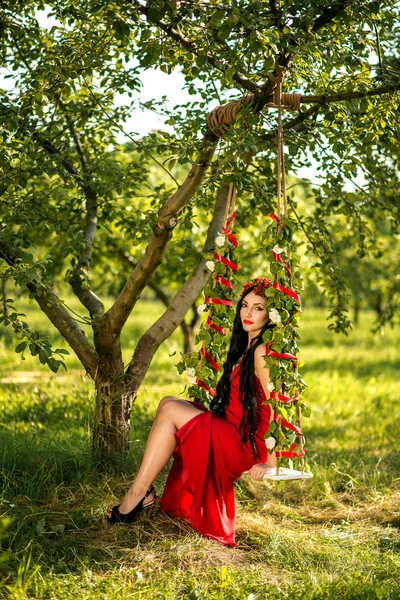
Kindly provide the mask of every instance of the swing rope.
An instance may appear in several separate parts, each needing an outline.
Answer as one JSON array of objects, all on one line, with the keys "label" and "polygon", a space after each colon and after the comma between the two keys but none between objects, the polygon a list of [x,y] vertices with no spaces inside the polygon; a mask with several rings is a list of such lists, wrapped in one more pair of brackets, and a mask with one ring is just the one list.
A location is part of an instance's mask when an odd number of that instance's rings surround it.
[{"label": "swing rope", "polygon": [[[277,71],[278,75],[269,74],[269,77],[276,85],[274,92],[274,102],[267,106],[277,108],[278,118],[278,153],[277,170],[277,218],[272,214],[269,216],[278,222],[278,231],[281,226],[282,212],[282,198],[283,200],[283,217],[288,219],[285,161],[284,155],[283,138],[282,109],[294,106],[297,110],[300,106],[300,94],[282,94],[283,72],[278,66]],[[301,429],[301,415],[298,401],[299,397],[297,388],[295,398],[290,398],[284,394],[285,388],[284,380],[282,382],[281,393],[271,393],[269,396],[278,402],[291,403],[296,403],[296,418],[297,426],[289,428],[297,433],[298,443],[298,452],[294,452],[297,446],[296,444],[292,444],[289,451],[283,451],[281,441],[278,445],[276,453],[277,458],[299,458],[301,462],[301,471],[304,472],[303,433]],[[267,355],[276,357],[293,360],[296,374],[298,373],[298,360],[296,356],[283,353],[273,353],[267,350]],[[292,284],[292,272],[290,264],[290,254],[288,255],[289,261],[289,266],[285,263],[280,255],[274,252],[273,255],[275,260],[283,264]],[[287,427],[287,423],[283,423],[281,417],[275,413],[274,419],[278,418],[278,429],[280,434],[282,425]],[[285,289],[285,293],[300,301],[300,297],[293,290]],[[278,285],[277,289],[282,288],[276,280],[272,286]],[[279,465],[277,464],[276,471],[276,475],[279,475]]]},{"label": "swing rope", "polygon": [[[277,108],[278,116],[277,136],[278,140],[277,181],[277,214],[270,213],[270,217],[278,223],[277,236],[283,227],[283,219],[288,219],[288,209],[284,150],[283,143],[283,131],[282,110],[300,110],[301,94],[282,93],[283,71],[278,65],[274,74],[269,74],[269,78],[274,82],[273,101],[266,105],[272,108]],[[273,410],[273,419],[277,424],[279,432],[276,453],[277,458],[298,458],[301,462],[301,470],[304,474],[304,461],[303,434],[301,427],[299,399],[299,391],[296,385],[293,399],[285,393],[285,384],[282,379],[281,389],[270,393],[270,397],[280,406],[295,404],[295,423],[283,419],[282,415]],[[254,95],[247,93],[237,100],[232,101],[223,106],[216,107],[207,117],[207,124],[210,131],[218,138],[222,138],[229,130],[241,109],[255,100]],[[237,248],[238,242],[232,232],[235,215],[235,208],[236,190],[231,182],[229,186],[222,231],[231,245]],[[292,274],[290,253],[287,254],[288,265],[279,254],[273,250],[273,258],[283,266],[290,280],[290,287],[281,284],[276,277],[271,286],[276,290],[290,297],[300,304],[300,295],[293,290]],[[239,265],[234,262],[227,257],[215,251],[214,259],[226,267],[226,276],[216,275],[213,282],[212,291],[219,284],[233,291],[234,284],[228,280],[232,272],[239,270]],[[277,352],[271,349],[272,342],[267,344],[266,356],[280,360],[288,360],[293,361],[294,369],[297,377],[298,369],[298,360],[296,356],[287,352]],[[208,364],[215,373],[220,370],[220,366],[213,356],[207,351],[205,341],[200,351],[200,372],[203,358]],[[291,443],[289,448],[283,449],[283,438],[280,433],[283,426],[296,434],[298,443]],[[230,307],[234,304],[230,299],[214,297],[219,294],[212,294],[205,297],[205,302],[210,305],[221,305]],[[213,320],[213,312],[210,308],[206,324],[207,328],[225,336],[227,331]],[[208,392],[211,396],[215,396],[215,391],[205,382],[196,377],[196,384]],[[279,476],[279,467],[277,466],[276,475]]]}]

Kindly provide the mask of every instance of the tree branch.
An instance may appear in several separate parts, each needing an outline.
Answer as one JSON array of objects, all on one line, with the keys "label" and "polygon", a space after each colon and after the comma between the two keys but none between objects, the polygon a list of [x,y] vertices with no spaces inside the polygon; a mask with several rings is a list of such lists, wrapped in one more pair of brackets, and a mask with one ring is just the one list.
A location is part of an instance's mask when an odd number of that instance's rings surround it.
[{"label": "tree branch", "polygon": [[[157,298],[166,306],[168,306],[171,300],[170,296],[164,292],[160,286],[152,279],[147,283],[147,287],[153,290]],[[137,267],[139,261],[135,257],[131,255],[129,251],[124,251],[121,247],[118,251],[119,256],[127,263],[132,267]]]},{"label": "tree branch", "polygon": [[83,187],[86,203],[86,223],[83,231],[84,239],[84,247],[72,272],[69,282],[75,294],[89,312],[93,321],[99,321],[104,313],[104,305],[95,293],[87,287],[88,274],[90,269],[94,241],[98,219],[97,215],[98,203],[97,194],[93,186],[91,179],[91,171],[87,163],[78,133],[73,123],[68,120],[69,126],[82,167],[83,175]]},{"label": "tree branch", "polygon": [[[156,351],[159,347],[173,332],[184,318],[187,312],[204,287],[210,276],[210,272],[205,265],[206,260],[202,257],[191,275],[177,293],[164,313],[148,330],[140,339],[126,373],[130,379],[129,383],[133,396],[140,386]],[[223,184],[218,190],[212,219],[209,226],[202,254],[212,251],[215,246],[215,236],[222,228],[228,192],[228,186]]]},{"label": "tree branch", "polygon": [[[90,376],[95,380],[98,361],[98,356],[95,350],[90,343],[86,335],[66,309],[61,304],[60,300],[51,289],[35,281],[30,281],[26,286],[29,291],[33,296],[41,309],[67,342],[75,353]],[[11,247],[0,241],[0,257],[4,259],[9,266],[14,267],[21,259],[23,254],[19,249]]]},{"label": "tree branch", "polygon": [[132,310],[142,291],[149,281],[162,260],[168,243],[178,222],[177,218],[179,213],[190,201],[201,184],[215,151],[215,144],[211,145],[205,140],[199,155],[193,165],[185,181],[179,188],[166,202],[160,210],[157,222],[153,229],[153,233],[143,256],[130,276],[115,303],[104,315],[98,333],[118,335]]},{"label": "tree branch", "polygon": [[317,32],[331,22],[337,15],[347,4],[348,0],[342,0],[332,7],[326,7],[321,14],[316,19],[312,27],[312,32]]},{"label": "tree branch", "polygon": [[[171,25],[169,25],[163,20],[161,19],[153,22],[170,37],[179,43],[184,48],[188,51],[197,55],[200,53],[200,50],[192,40],[185,36],[176,28]],[[245,75],[240,72],[235,72],[232,77],[234,81],[245,89],[257,95],[260,93],[260,88]],[[223,73],[227,67],[220,63],[209,53],[207,53],[207,59],[209,64]],[[149,9],[138,2],[132,1],[132,4],[136,10],[148,18],[148,13]],[[204,49],[202,49],[202,54],[204,54]]]},{"label": "tree branch", "polygon": [[341,93],[326,95],[309,95],[301,96],[301,103],[306,104],[313,103],[326,104],[334,102],[343,101],[385,94],[400,90],[400,82],[396,82],[396,83],[384,85],[377,88],[361,91],[350,91]]},{"label": "tree branch", "polygon": [[33,132],[32,136],[49,154],[59,156],[65,169],[69,172],[80,185],[84,184],[84,180],[78,170],[74,167],[70,161],[68,161],[54,145],[41,134],[37,132]]}]

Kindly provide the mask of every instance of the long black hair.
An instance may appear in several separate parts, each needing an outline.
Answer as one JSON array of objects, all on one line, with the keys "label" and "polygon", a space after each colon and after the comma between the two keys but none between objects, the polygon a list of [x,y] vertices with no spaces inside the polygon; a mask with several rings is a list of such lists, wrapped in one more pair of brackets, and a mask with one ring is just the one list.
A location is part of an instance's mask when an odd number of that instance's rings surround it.
[{"label": "long black hair", "polygon": [[256,461],[257,459],[257,451],[254,438],[257,427],[257,393],[254,360],[255,349],[263,342],[263,333],[273,325],[268,320],[248,348],[248,333],[243,329],[240,314],[245,297],[254,290],[255,286],[248,289],[239,300],[234,321],[230,346],[224,366],[223,373],[216,387],[216,394],[210,405],[211,412],[223,417],[230,399],[230,377],[233,369],[240,359],[241,363],[239,391],[243,407],[243,414],[239,430],[242,442],[250,441]]}]

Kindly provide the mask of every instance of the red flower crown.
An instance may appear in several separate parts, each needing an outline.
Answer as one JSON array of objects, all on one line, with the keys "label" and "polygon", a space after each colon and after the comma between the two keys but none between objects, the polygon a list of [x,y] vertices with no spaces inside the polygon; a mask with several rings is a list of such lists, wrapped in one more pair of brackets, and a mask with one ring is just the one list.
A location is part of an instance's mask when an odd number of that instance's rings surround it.
[{"label": "red flower crown", "polygon": [[251,290],[257,295],[265,297],[264,291],[271,286],[271,282],[269,279],[265,278],[256,277],[250,281],[244,286],[242,291],[240,294],[241,298],[250,288],[255,288]]}]

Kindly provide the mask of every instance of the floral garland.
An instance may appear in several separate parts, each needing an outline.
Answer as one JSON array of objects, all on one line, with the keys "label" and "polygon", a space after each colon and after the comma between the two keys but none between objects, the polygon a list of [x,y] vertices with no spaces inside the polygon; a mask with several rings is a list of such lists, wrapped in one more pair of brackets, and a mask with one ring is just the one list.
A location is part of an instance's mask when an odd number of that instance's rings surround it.
[{"label": "floral garland", "polygon": [[[255,293],[265,297],[269,319],[275,326],[264,333],[263,339],[266,345],[265,363],[269,370],[270,380],[268,387],[270,396],[267,402],[272,406],[273,416],[265,441],[268,450],[275,449],[279,464],[284,459],[289,460],[289,466],[293,468],[293,459],[299,460],[303,469],[305,455],[303,434],[300,424],[300,416],[309,417],[311,412],[301,398],[307,385],[297,369],[303,365],[297,358],[299,335],[297,331],[301,310],[300,291],[303,287],[303,280],[299,268],[299,257],[293,237],[298,225],[289,218],[280,219],[271,213],[272,222],[267,227],[263,237],[267,253],[271,257],[269,265],[271,279],[255,278],[245,285],[241,295],[253,286]],[[225,339],[227,330],[231,328],[236,314],[232,308],[234,296],[233,289],[237,281],[233,276],[239,269],[234,256],[238,243],[232,232],[234,214],[215,240],[218,251],[213,254],[205,255],[207,268],[214,274],[205,291],[205,302],[197,309],[203,313],[208,312],[207,319],[201,326],[195,343],[203,343],[200,351],[194,355],[186,355],[177,366],[180,373],[186,370],[189,377],[195,378],[195,383],[188,387],[189,397],[208,407],[214,394],[220,373],[221,365],[225,362],[228,348]]]},{"label": "floral garland", "polygon": [[238,242],[232,231],[235,214],[234,212],[214,241],[218,250],[213,254],[203,255],[207,259],[206,266],[214,275],[205,288],[205,302],[197,309],[202,313],[208,312],[207,320],[201,326],[195,342],[203,344],[200,351],[194,355],[185,355],[177,367],[180,374],[186,369],[189,377],[195,377],[195,384],[190,385],[188,389],[189,397],[208,407],[212,398],[215,394],[215,389],[218,381],[221,368],[226,359],[228,350],[225,338],[227,330],[231,329],[235,316],[235,312],[232,307],[235,295],[233,290],[237,282],[233,275],[239,270],[239,266],[235,261],[235,251],[238,246]]},{"label": "floral garland", "polygon": [[273,419],[266,435],[266,444],[269,449],[275,448],[277,459],[288,459],[291,468],[293,459],[298,459],[304,468],[304,438],[300,423],[300,416],[309,417],[311,412],[302,399],[302,394],[307,386],[298,369],[303,365],[297,358],[299,336],[297,329],[300,320],[301,304],[299,292],[303,287],[303,280],[299,268],[299,257],[293,237],[298,225],[290,218],[279,219],[276,215],[270,214],[272,221],[267,227],[263,237],[267,253],[271,257],[269,267],[272,279],[271,285],[263,290],[270,319],[275,325],[272,329],[266,331],[263,337],[266,347],[265,363],[269,370],[270,380],[270,397],[267,402],[271,404],[273,411]]}]

